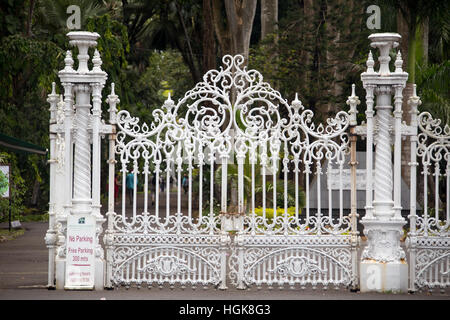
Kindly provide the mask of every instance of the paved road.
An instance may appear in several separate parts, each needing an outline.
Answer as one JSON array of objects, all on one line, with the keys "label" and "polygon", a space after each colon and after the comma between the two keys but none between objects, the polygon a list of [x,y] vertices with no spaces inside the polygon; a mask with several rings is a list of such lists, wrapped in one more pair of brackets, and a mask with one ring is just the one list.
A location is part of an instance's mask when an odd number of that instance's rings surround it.
[{"label": "paved road", "polygon": [[[420,292],[413,294],[379,294],[353,293],[344,289],[338,290],[330,289],[326,291],[320,289],[292,290],[288,289],[284,290],[275,289],[271,290],[259,290],[254,289],[241,291],[231,288],[225,291],[210,289],[206,290],[202,289],[173,289],[167,288],[137,289],[133,288],[128,290],[122,288],[114,290],[96,291],[72,291],[46,290],[47,276],[48,252],[44,243],[44,238],[48,223],[40,222],[31,222],[22,224],[26,230],[25,234],[13,240],[0,243],[0,300],[26,300],[31,299],[48,300],[57,300],[86,299],[95,300],[104,299],[109,300],[113,299],[128,300],[150,300],[154,299],[163,300],[278,300],[300,300],[304,299],[313,300],[321,299],[336,300],[390,300],[394,299],[403,300],[450,300],[450,292],[442,293],[436,292],[430,293]],[[7,224],[2,224],[0,228],[6,228]]]}]

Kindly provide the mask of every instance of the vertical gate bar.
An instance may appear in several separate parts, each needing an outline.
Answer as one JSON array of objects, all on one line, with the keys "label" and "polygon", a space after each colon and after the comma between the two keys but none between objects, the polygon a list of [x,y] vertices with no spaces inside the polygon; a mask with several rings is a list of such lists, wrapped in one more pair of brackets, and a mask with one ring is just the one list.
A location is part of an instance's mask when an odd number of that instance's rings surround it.
[{"label": "vertical gate bar", "polygon": [[114,148],[115,150],[115,125],[113,125],[113,133],[109,135],[109,149],[108,170],[109,168],[108,177],[108,202],[107,223],[107,229],[106,233],[108,237],[105,242],[106,254],[106,268],[105,287],[111,288],[112,268],[112,258],[114,236],[113,235],[114,232],[113,219],[115,213],[114,209],[115,201],[115,162],[116,164]]},{"label": "vertical gate bar", "polygon": [[394,126],[395,130],[394,141],[394,202],[394,217],[401,220],[401,209],[402,211],[401,202],[401,143],[402,145],[401,138],[402,135],[401,130],[402,110],[402,106],[403,98],[402,93],[404,86],[402,85],[395,85],[394,87],[395,91],[394,100],[395,109],[393,113],[394,115]]},{"label": "vertical gate bar", "polygon": [[[149,170],[148,163],[148,159],[145,159],[143,174],[144,172],[144,211],[143,209],[144,214],[147,214],[148,212],[148,178]],[[155,213],[156,217],[158,217],[157,213],[156,215]]]},{"label": "vertical gate bar", "polygon": [[166,222],[168,221],[170,214],[170,193],[171,184],[170,171],[171,173],[170,165],[171,167],[170,155],[165,155],[167,156],[166,163]]},{"label": "vertical gate bar", "polygon": [[101,139],[100,135],[101,117],[101,104],[102,100],[101,97],[101,93],[103,85],[97,83],[91,84],[92,90],[92,195],[93,207],[97,214],[101,215],[100,211],[101,205],[100,195],[101,181]]},{"label": "vertical gate bar", "polygon": [[190,154],[188,156],[188,199],[188,210],[189,224],[192,224],[192,158]]},{"label": "vertical gate bar", "polygon": [[[424,210],[423,227],[424,235],[428,237],[428,185],[428,164],[426,161],[424,164],[423,171],[424,191]],[[423,161],[423,156],[422,159]]]},{"label": "vertical gate bar", "polygon": [[237,158],[238,166],[238,212],[239,214],[243,213],[244,209],[244,167],[245,155],[243,156],[239,154],[238,154]]},{"label": "vertical gate bar", "polygon": [[73,178],[71,172],[73,164],[71,160],[72,158],[73,148],[72,133],[71,133],[73,114],[73,83],[62,83],[64,90],[64,115],[65,113],[64,122],[64,128],[65,150],[65,154],[64,159],[66,159],[65,168],[65,177],[69,177],[70,183],[66,183],[64,192],[65,196],[64,203],[65,201],[65,216],[69,215],[72,197],[72,188]]},{"label": "vertical gate bar", "polygon": [[[373,109],[374,101],[374,95],[375,85],[366,85],[366,102],[367,108],[365,112],[367,121],[366,142],[366,173],[367,177],[366,182],[366,211],[365,218],[373,218],[373,148],[374,118],[374,113]],[[369,56],[372,56],[371,51]]]},{"label": "vertical gate bar", "polygon": [[266,155],[267,157],[265,143],[262,148],[261,164],[262,168],[261,169],[262,189],[261,191],[262,195],[263,215],[263,221],[264,225],[268,225],[266,223]]},{"label": "vertical gate bar", "polygon": [[50,143],[49,158],[47,162],[50,166],[49,171],[49,214],[48,229],[45,238],[45,242],[48,249],[48,280],[47,287],[48,289],[55,288],[55,270],[56,266],[55,264],[57,241],[57,231],[55,227],[57,210],[60,210],[60,201],[58,201],[58,208],[56,208],[55,198],[56,192],[56,168],[57,164],[62,165],[57,158],[56,151],[55,153],[57,139],[60,138],[60,134],[57,130],[53,131],[50,126],[58,124],[57,113],[58,109],[60,109],[63,102],[62,97],[57,95],[55,90],[56,84],[52,81],[52,91],[48,96],[47,101],[50,105],[49,111],[50,111],[49,141]]},{"label": "vertical gate bar", "polygon": [[255,178],[256,180],[255,172],[256,154],[255,150],[252,150],[252,154],[250,155],[251,169],[251,216],[251,220],[254,225],[251,230],[251,235],[255,235],[256,231],[255,229],[257,228],[255,222],[256,218],[255,209]]},{"label": "vertical gate bar", "polygon": [[357,167],[358,163],[356,159],[356,145],[357,141],[356,128],[356,120],[354,124],[350,128],[350,153],[351,188],[351,211],[350,215],[351,221],[351,245],[352,283],[352,290],[357,290],[359,285],[358,266],[357,256],[358,246],[358,241],[357,220],[358,216],[357,211],[357,190],[356,186],[357,172]]},{"label": "vertical gate bar", "polygon": [[197,280],[200,286],[202,279],[203,275],[202,271],[202,267],[201,260],[199,259],[194,259],[194,260],[198,266],[197,270],[198,270],[197,276]]},{"label": "vertical gate bar", "polygon": [[199,144],[199,158],[201,154],[201,157],[198,164],[199,168],[199,200],[198,211],[199,223],[200,225],[202,221],[202,217],[203,195],[203,168],[204,162],[203,158],[204,158],[203,150],[203,146],[201,142]]},{"label": "vertical gate bar", "polygon": [[320,235],[322,234],[321,225],[322,227],[321,208],[321,165],[320,161],[317,161],[316,165],[316,169],[317,189],[317,211],[316,215],[317,219],[317,234]]},{"label": "vertical gate bar", "polygon": [[310,210],[310,205],[309,201],[310,197],[309,182],[310,178],[309,175],[311,171],[310,170],[310,164],[309,162],[305,162],[305,171],[306,175],[305,177],[305,181],[306,193],[305,191],[306,197],[306,222],[307,226],[309,224]]},{"label": "vertical gate bar", "polygon": [[[50,144],[49,157],[47,162],[50,166],[49,171],[49,219],[48,228],[45,240],[48,250],[48,279],[47,288],[55,288],[55,257],[57,240],[55,226],[56,215],[55,192],[56,191],[55,184],[55,168],[57,161],[55,151],[56,140],[59,133],[55,133],[50,130],[49,139]],[[48,96],[47,102],[50,102],[50,125],[58,123],[56,116],[58,97],[55,91],[55,82],[52,82],[52,92]]]},{"label": "vertical gate bar", "polygon": [[413,90],[413,95],[409,98],[408,103],[411,107],[410,117],[410,124],[412,131],[410,138],[411,151],[409,164],[410,168],[410,213],[408,217],[410,222],[409,241],[409,292],[415,292],[416,262],[416,243],[415,239],[416,235],[416,207],[417,199],[416,201],[417,189],[417,165],[418,167],[417,156],[418,130],[418,106],[421,102],[419,98],[416,94],[416,86],[414,83]]},{"label": "vertical gate bar", "polygon": [[439,184],[440,170],[438,161],[436,161],[435,164],[435,173],[434,171],[435,181],[434,185],[435,189],[435,219],[437,228],[439,229]]},{"label": "vertical gate bar", "polygon": [[[271,258],[269,255],[269,259],[268,259],[265,261],[261,262],[268,266],[266,266],[266,270],[269,271],[274,270],[272,269],[272,265],[273,255]],[[267,276],[267,278],[266,280],[269,286],[269,289],[272,289],[272,285],[273,285],[272,281],[273,281],[272,273],[270,272],[266,272]]]},{"label": "vertical gate bar", "polygon": [[283,223],[284,233],[286,236],[288,233],[288,225],[289,227],[288,218],[288,167],[288,162],[289,164],[288,153],[287,143],[285,140],[284,145],[283,170],[284,174],[283,178],[284,188],[284,219]]},{"label": "vertical gate bar", "polygon": [[[294,182],[295,188],[295,220],[298,225],[302,224],[299,221],[299,200],[298,202],[299,196],[299,183],[298,179],[299,165],[299,160],[297,155],[295,155],[294,158],[294,172],[295,184]],[[307,198],[306,197],[307,201],[305,202],[307,202],[310,200]]]},{"label": "vertical gate bar", "polygon": [[199,223],[201,223],[203,216],[202,209],[203,203],[203,160],[199,165],[199,202],[198,211]]},{"label": "vertical gate bar", "polygon": [[227,210],[227,157],[223,155],[221,161],[222,161],[221,170],[221,212],[226,214]]},{"label": "vertical gate bar", "polygon": [[[358,265],[357,256],[358,250],[357,213],[357,201],[356,174],[357,170],[356,151],[357,136],[356,132],[357,120],[357,107],[360,103],[359,98],[355,93],[355,84],[352,84],[352,93],[346,102],[350,107],[349,113],[350,117],[349,121],[350,143],[350,160],[349,164],[350,168],[350,199],[351,203],[350,208],[350,219],[351,229],[350,233],[351,239],[350,238],[351,261],[350,290],[354,291],[358,290],[359,279],[358,274]],[[343,188],[342,183],[343,160],[340,164],[340,191],[341,193]],[[341,210],[343,210],[342,198],[341,194]],[[343,214],[340,215],[342,220]]]},{"label": "vertical gate bar", "polygon": [[274,152],[272,155],[272,173],[273,193],[273,211],[274,211],[273,215],[274,225],[278,223],[276,221],[277,217],[277,191],[276,187],[277,183],[277,156],[278,154]]},{"label": "vertical gate bar", "polygon": [[[333,223],[332,216],[333,205],[332,207],[332,189],[330,185],[328,185],[328,212],[330,227]],[[327,174],[326,172],[327,178],[327,183],[329,183],[328,179],[331,174],[331,160],[328,161],[327,170]]]},{"label": "vertical gate bar", "polygon": [[209,215],[210,225],[210,233],[211,235],[214,231],[214,214],[213,210],[214,204],[214,155],[212,149],[209,157],[210,165],[210,183],[209,181],[210,187],[210,197],[209,201],[210,209]]},{"label": "vertical gate bar", "polygon": [[341,225],[343,217],[343,175],[343,162],[342,160],[339,164],[339,225]]},{"label": "vertical gate bar", "polygon": [[181,142],[178,142],[177,155],[176,153],[177,160],[176,158],[177,166],[177,223],[177,234],[181,233],[180,232],[180,228],[181,202],[181,190],[182,186],[181,185],[181,177],[182,163],[181,146]]},{"label": "vertical gate bar", "polygon": [[126,163],[123,159],[122,161],[122,216],[124,221],[126,221],[126,217],[125,214],[126,210],[125,208],[127,199],[126,198],[126,180],[127,170]]},{"label": "vertical gate bar", "polygon": [[445,176],[446,174],[446,195],[444,199],[445,199],[446,205],[446,224],[447,226],[450,222],[450,155],[447,159],[446,171]]},{"label": "vertical gate bar", "polygon": [[[160,164],[159,162],[155,164],[155,176],[156,174],[155,183],[155,215],[158,221],[159,221],[159,193],[160,189],[159,185],[160,171]],[[148,189],[145,189],[144,192],[146,194],[148,193]]]},{"label": "vertical gate bar", "polygon": [[134,185],[133,192],[133,221],[136,221],[137,201],[137,183],[138,177],[137,179],[138,169],[138,165],[137,160],[134,160],[133,163],[133,187]]}]

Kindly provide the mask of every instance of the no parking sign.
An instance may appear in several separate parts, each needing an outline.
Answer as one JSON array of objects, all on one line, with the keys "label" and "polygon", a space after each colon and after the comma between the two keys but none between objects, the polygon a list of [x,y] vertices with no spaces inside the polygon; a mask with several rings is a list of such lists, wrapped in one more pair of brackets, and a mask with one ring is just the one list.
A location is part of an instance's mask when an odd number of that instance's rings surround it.
[{"label": "no parking sign", "polygon": [[65,289],[93,289],[94,285],[94,275],[95,271],[94,267],[95,257],[95,219],[91,216],[84,216],[72,215],[68,217],[67,229],[66,256],[66,274]]}]

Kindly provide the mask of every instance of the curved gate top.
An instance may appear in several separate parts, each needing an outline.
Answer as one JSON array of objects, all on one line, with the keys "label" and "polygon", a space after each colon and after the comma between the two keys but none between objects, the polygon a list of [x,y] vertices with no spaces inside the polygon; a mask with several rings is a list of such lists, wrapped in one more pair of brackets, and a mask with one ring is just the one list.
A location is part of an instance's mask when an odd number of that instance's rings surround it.
[{"label": "curved gate top", "polygon": [[[342,180],[340,189],[328,192],[330,206],[324,212],[320,209],[322,201],[319,190],[317,207],[309,208],[309,182],[314,176],[320,185],[323,165],[329,173],[334,168],[342,178],[346,156],[349,152],[349,114],[343,111],[323,124],[315,125],[312,111],[304,108],[297,98],[290,104],[266,82],[258,71],[243,67],[244,58],[240,56],[223,56],[223,68],[207,72],[199,83],[176,103],[169,97],[161,108],[153,111],[153,122],[149,125],[141,122],[124,109],[117,113],[117,138],[112,143],[122,178],[121,205],[118,211],[111,209],[110,270],[108,277],[113,284],[170,283],[201,285],[213,284],[226,288],[227,273],[234,284],[240,287],[257,283],[264,283],[268,274],[281,285],[285,283],[342,284],[349,285],[353,281],[351,261],[351,223],[348,212],[344,213]],[[264,269],[258,279],[251,273],[259,267]],[[331,202],[341,204],[337,213],[332,210]],[[133,188],[126,188],[131,173]],[[337,245],[337,249],[324,248],[324,244]],[[232,241],[229,232],[237,232],[237,238]],[[290,237],[287,245],[283,239]]]}]

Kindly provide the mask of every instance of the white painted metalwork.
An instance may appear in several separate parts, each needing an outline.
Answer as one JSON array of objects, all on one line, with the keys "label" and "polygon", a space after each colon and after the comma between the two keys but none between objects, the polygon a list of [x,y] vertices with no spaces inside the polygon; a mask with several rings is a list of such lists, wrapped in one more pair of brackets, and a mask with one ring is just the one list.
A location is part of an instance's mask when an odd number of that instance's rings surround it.
[{"label": "white painted metalwork", "polygon": [[111,134],[112,126],[101,121],[101,92],[107,78],[107,73],[101,70],[102,61],[96,49],[92,59],[93,67],[90,71],[88,65],[89,58],[88,49],[96,46],[99,35],[95,33],[80,31],[68,33],[69,43],[78,48],[78,70],[73,69],[74,61],[70,50],[66,52],[65,63],[65,68],[58,73],[64,91],[61,96],[57,96],[54,83],[48,99],[50,106],[50,182],[49,228],[45,237],[45,242],[49,249],[49,269],[48,288],[64,289],[65,281],[67,218],[72,215],[90,215],[94,216],[96,232],[95,247],[95,290],[102,290],[104,286],[104,252],[99,238],[102,231],[102,225],[105,220],[100,212],[100,144],[102,135]]},{"label": "white painted metalwork", "polygon": [[[397,53],[394,72],[389,69],[389,51],[401,37],[395,33],[370,35],[372,46],[380,49],[380,70],[374,70],[375,62],[370,52],[362,79],[366,94],[366,123],[357,126],[356,115],[359,102],[354,86],[348,99],[349,113],[342,111],[323,123],[317,123],[313,112],[303,106],[297,97],[290,103],[268,84],[257,70],[247,70],[241,55],[223,57],[223,67],[206,73],[202,81],[175,103],[169,96],[162,107],[153,111],[151,124],[142,123],[126,110],[116,111],[119,100],[113,85],[106,101],[109,105],[109,124],[104,124],[101,113],[102,90],[107,76],[101,69],[101,57],[96,49],[92,59],[93,70],[88,69],[88,48],[96,45],[97,33],[70,32],[70,43],[78,47],[78,70],[73,70],[74,62],[71,51],[66,52],[64,69],[59,72],[64,94],[57,95],[54,85],[48,97],[50,108],[50,179],[49,226],[45,239],[49,252],[48,288],[64,288],[67,222],[68,215],[91,215],[95,217],[96,229],[95,290],[117,286],[214,286],[226,290],[228,281],[239,289],[250,287],[330,287],[346,286],[355,289],[366,286],[370,267],[387,264],[385,279],[403,279],[408,271],[407,258],[399,242],[406,221],[401,215],[401,181],[400,168],[402,135],[411,137],[411,208],[408,241],[410,289],[449,286],[450,144],[450,129],[425,111],[419,115],[417,110],[420,100],[415,94],[409,101],[413,108],[410,126],[401,123],[402,92],[408,76],[403,71],[401,53]],[[357,176],[356,145],[357,135],[365,136],[367,144],[365,180],[366,200],[365,215],[362,221],[369,242],[358,265],[359,237],[357,227]],[[106,135],[109,141],[107,227],[103,233],[100,196],[101,138]],[[416,195],[424,193],[423,213],[416,208]],[[115,189],[116,177],[122,186],[116,208]],[[316,192],[317,206],[310,205],[310,193]],[[351,205],[349,213],[343,206],[348,193]],[[126,190],[128,173],[133,188]],[[349,154],[349,169],[343,168]],[[423,191],[416,186],[423,179]]]},{"label": "white painted metalwork", "polygon": [[[228,263],[230,281],[239,288],[253,284],[286,284],[356,285],[355,268],[352,264],[352,251],[356,250],[356,225],[342,210],[343,179],[339,189],[341,207],[336,214],[332,210],[312,212],[306,203],[306,209],[299,203],[301,188],[299,177],[304,166],[306,198],[309,193],[309,181],[315,174],[319,182],[323,173],[322,164],[327,159],[326,173],[338,167],[342,178],[344,158],[349,151],[349,115],[343,110],[324,124],[315,125],[312,110],[305,109],[297,98],[290,104],[265,82],[259,72],[243,68],[244,57],[223,57],[224,68],[209,71],[200,83],[175,104],[169,97],[161,108],[153,112],[154,121],[150,126],[133,117],[124,109],[117,114],[117,137],[110,146],[118,156],[122,179],[122,207],[115,214],[110,201],[107,245],[110,268],[108,273],[112,285],[147,285],[168,283],[172,285],[217,285],[222,289],[226,288],[226,254],[231,247],[231,255]],[[143,183],[143,211],[138,213],[136,181],[133,194],[128,196],[125,191],[126,175],[131,172]],[[161,200],[158,185],[160,180],[165,178],[167,186],[174,175],[177,182],[176,197],[171,199],[169,188]],[[194,200],[193,192],[194,170],[201,190],[209,177],[209,198],[205,200],[201,191]],[[155,206],[150,210],[148,193],[152,172],[156,178]],[[187,189],[187,208],[182,208],[182,178],[185,173],[189,182]],[[220,189],[220,214],[214,214],[214,188]],[[237,163],[237,181],[230,178],[229,172]],[[359,101],[353,92],[350,104],[354,111]],[[193,216],[193,201],[198,200],[197,218]],[[288,183],[294,185],[295,193],[288,195]],[[229,231],[237,232],[232,247]],[[159,203],[165,200],[165,212],[160,212]],[[261,206],[261,215],[256,215],[256,208]],[[111,158],[109,162],[113,173],[114,163]],[[132,197],[131,205],[127,207],[128,197]],[[114,178],[110,173],[110,186]],[[203,176],[205,171],[209,171],[209,176]],[[288,199],[293,203],[288,208]],[[110,188],[110,199],[114,194]]]},{"label": "white painted metalwork", "polygon": [[[417,108],[421,103],[420,99],[416,94],[416,88],[414,88],[414,95],[408,100],[412,108],[411,125],[415,127],[415,135],[411,136],[411,200],[410,230],[408,238],[408,247],[410,255],[410,290],[439,288],[444,289],[450,285],[450,168],[450,128],[448,124],[443,125],[439,119],[435,119],[426,111],[419,114]],[[418,212],[415,206],[417,193],[423,193],[423,212]],[[418,189],[419,181],[422,181],[423,190]],[[417,168],[420,164],[421,173],[417,176]],[[433,194],[433,198],[428,196]]]},{"label": "white painted metalwork", "polygon": [[[366,215],[361,219],[367,239],[367,243],[361,255],[360,270],[360,282],[362,291],[394,291],[402,292],[407,290],[407,264],[404,251],[401,246],[400,241],[406,221],[401,215],[401,146],[402,128],[401,124],[402,110],[402,92],[408,78],[408,74],[402,70],[401,53],[397,52],[394,71],[390,70],[389,63],[391,59],[389,55],[390,50],[398,46],[401,36],[393,33],[370,34],[371,46],[379,50],[379,69],[375,70],[371,51],[367,61],[367,71],[361,74],[361,79],[366,92],[367,111],[366,109],[367,124],[356,130],[367,136],[366,156],[367,173],[366,196]],[[377,285],[372,285],[374,272],[378,275]],[[391,101],[394,97],[394,107]]]}]

